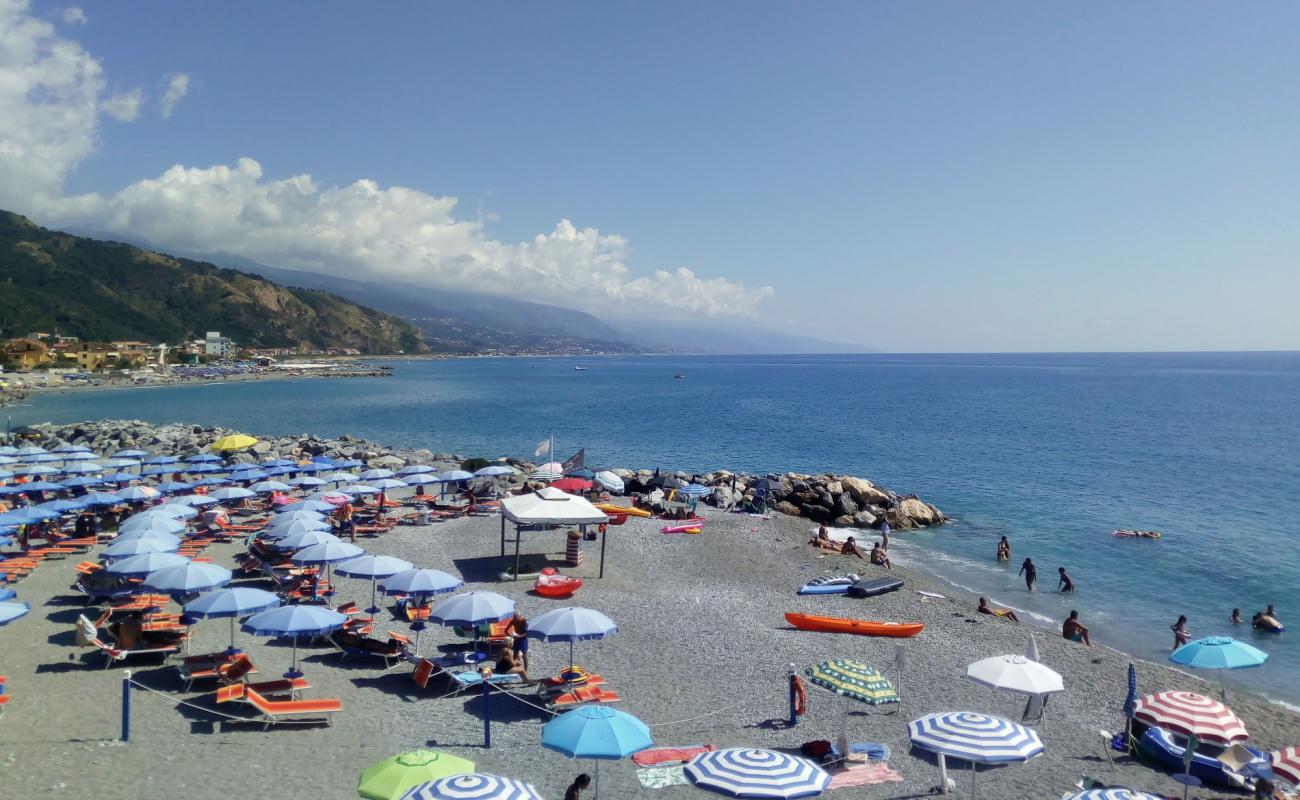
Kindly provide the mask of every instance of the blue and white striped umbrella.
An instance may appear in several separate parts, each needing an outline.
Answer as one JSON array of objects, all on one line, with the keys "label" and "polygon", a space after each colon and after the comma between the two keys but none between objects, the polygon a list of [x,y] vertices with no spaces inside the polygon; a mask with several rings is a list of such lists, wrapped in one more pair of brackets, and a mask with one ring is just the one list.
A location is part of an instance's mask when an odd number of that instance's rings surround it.
[{"label": "blue and white striped umbrella", "polygon": [[472,773],[452,776],[417,785],[402,795],[400,800],[543,800],[532,785],[517,780],[485,773]]},{"label": "blue and white striped umbrella", "polygon": [[1161,796],[1120,787],[1104,789],[1095,789],[1069,795],[1063,800],[1164,800]]},{"label": "blue and white striped umbrella", "polygon": [[945,712],[925,716],[909,723],[909,735],[913,746],[939,754],[979,763],[1001,763],[1026,761],[1043,753],[1044,748],[1037,734],[1031,729],[1002,718],[973,712]]},{"label": "blue and white striped umbrella", "polygon": [[827,772],[807,759],[770,750],[745,748],[728,748],[700,754],[683,768],[687,777],[695,786],[731,796],[746,798],[798,798],[818,795],[828,788],[831,778]]}]

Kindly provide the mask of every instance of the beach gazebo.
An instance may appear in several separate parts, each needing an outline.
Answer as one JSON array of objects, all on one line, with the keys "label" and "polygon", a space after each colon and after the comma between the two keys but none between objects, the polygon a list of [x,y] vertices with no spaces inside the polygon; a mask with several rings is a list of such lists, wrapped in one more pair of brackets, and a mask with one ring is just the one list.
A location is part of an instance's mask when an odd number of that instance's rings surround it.
[{"label": "beach gazebo", "polygon": [[[509,497],[501,500],[501,555],[506,556],[506,521],[515,523],[515,577],[520,573],[520,544],[525,528],[544,528],[550,526],[576,526],[583,531],[587,525],[607,523],[609,517],[586,499],[568,494],[558,489],[547,487],[529,494]],[[606,534],[602,532],[601,541],[600,576],[603,577],[606,546]]]}]

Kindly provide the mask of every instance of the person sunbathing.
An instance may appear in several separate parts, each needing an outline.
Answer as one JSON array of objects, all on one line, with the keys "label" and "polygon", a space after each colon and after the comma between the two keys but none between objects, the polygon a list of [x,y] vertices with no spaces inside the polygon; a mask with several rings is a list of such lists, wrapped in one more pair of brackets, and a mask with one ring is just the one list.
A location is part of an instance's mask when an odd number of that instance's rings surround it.
[{"label": "person sunbathing", "polygon": [[819,547],[820,549],[838,552],[840,549],[840,545],[834,541],[830,539],[826,525],[821,525],[815,536],[809,540],[808,544]]},{"label": "person sunbathing", "polygon": [[892,565],[887,553],[879,543],[872,548],[870,555],[870,563],[877,565],[883,566],[888,569],[892,570]]},{"label": "person sunbathing", "polygon": [[853,554],[860,558],[865,560],[866,558],[861,549],[856,542],[855,537],[849,536],[842,546],[839,549],[840,554]]},{"label": "person sunbathing", "polygon": [[1091,647],[1091,644],[1088,629],[1078,621],[1078,614],[1077,610],[1072,610],[1068,618],[1064,623],[1062,629],[1063,638],[1077,642],[1081,642]]},{"label": "person sunbathing", "polygon": [[1018,623],[1020,621],[1014,610],[1007,608],[994,608],[990,606],[988,598],[980,596],[977,611],[980,613],[1008,619]]},{"label": "person sunbathing", "polygon": [[521,676],[524,685],[531,685],[535,683],[528,677],[525,667],[517,660],[510,646],[501,646],[497,652],[497,660],[493,670],[495,674],[517,674]]}]

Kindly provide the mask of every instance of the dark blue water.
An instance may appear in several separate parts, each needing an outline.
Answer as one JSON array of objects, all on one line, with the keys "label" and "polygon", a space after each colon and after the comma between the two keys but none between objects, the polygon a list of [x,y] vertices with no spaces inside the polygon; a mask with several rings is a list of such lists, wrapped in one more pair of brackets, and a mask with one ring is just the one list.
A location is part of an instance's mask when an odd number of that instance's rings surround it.
[{"label": "dark blue water", "polygon": [[[388,443],[485,456],[530,455],[537,442],[554,431],[562,456],[584,446],[595,465],[697,469],[844,471],[932,500],[959,521],[936,531],[897,536],[898,559],[1053,621],[1077,607],[1097,639],[1152,659],[1165,658],[1171,646],[1170,624],[1185,612],[1194,636],[1225,632],[1253,641],[1274,655],[1268,666],[1232,677],[1278,698],[1300,703],[1300,635],[1257,635],[1226,624],[1232,607],[1247,616],[1271,602],[1300,632],[1300,556],[1295,546],[1300,504],[1300,353],[1254,354],[889,355],[780,357],[642,357],[585,359],[585,373],[562,359],[494,359],[395,363],[395,377],[384,380],[314,380],[47,396],[12,411],[14,423],[131,417],[149,420],[211,422],[262,433],[356,434]],[[1023,556],[1035,558],[1042,590],[1055,586],[1055,567],[1066,566],[1080,587],[1077,595],[1027,594],[1015,572]],[[1162,541],[1115,540],[1109,532],[1118,527],[1161,529]],[[993,561],[995,542],[1004,533],[1013,541],[1013,567]]]}]

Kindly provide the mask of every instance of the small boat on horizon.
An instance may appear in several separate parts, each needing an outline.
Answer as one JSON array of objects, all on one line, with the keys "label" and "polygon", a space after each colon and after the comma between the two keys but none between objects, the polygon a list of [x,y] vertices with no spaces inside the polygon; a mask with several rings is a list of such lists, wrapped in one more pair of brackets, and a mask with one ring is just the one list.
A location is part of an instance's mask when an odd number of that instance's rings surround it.
[{"label": "small boat on horizon", "polygon": [[588,368],[584,366],[579,365],[575,365],[574,368],[575,371],[587,371]]},{"label": "small boat on horizon", "polygon": [[684,375],[679,373],[680,374],[676,374],[672,377],[675,379],[682,379],[685,377]]}]

